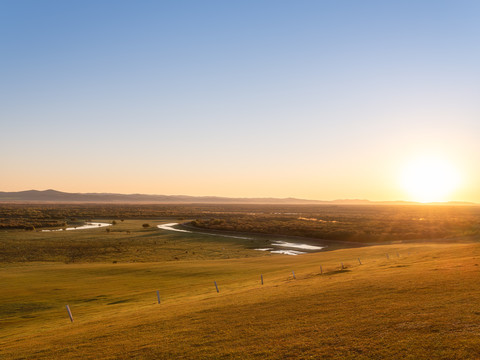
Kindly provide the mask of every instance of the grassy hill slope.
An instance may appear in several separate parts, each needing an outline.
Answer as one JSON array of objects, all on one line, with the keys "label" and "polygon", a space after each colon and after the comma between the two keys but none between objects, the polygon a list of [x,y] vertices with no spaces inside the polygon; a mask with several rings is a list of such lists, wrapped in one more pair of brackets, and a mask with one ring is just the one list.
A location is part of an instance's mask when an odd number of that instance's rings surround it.
[{"label": "grassy hill slope", "polygon": [[[3,308],[0,341],[0,357],[7,359],[168,359],[177,358],[200,359],[286,359],[377,359],[392,358],[415,359],[475,359],[480,352],[480,281],[480,245],[476,243],[458,244],[404,244],[340,250],[294,257],[280,256],[212,260],[192,259],[129,264],[85,263],[78,264],[48,263],[4,264],[0,276],[3,290],[0,294],[0,303]],[[70,304],[75,321],[70,324],[64,305]],[[162,304],[156,304],[156,290],[161,290]],[[217,281],[221,293],[216,293],[213,281]],[[260,273],[264,275],[265,285],[260,285]]]}]

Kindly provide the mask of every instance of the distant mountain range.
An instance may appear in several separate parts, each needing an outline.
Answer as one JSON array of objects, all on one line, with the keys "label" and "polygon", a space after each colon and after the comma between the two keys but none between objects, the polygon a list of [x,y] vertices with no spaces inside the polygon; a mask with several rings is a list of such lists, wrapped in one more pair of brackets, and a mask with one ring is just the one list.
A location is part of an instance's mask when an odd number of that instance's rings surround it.
[{"label": "distant mountain range", "polygon": [[[33,190],[14,192],[0,192],[0,202],[9,203],[9,202],[36,203],[137,203],[190,204],[194,203],[201,204],[313,204],[363,205],[375,204],[394,205],[412,205],[419,204],[415,202],[399,201],[392,201],[376,202],[367,200],[355,199],[342,199],[330,201],[312,200],[289,198],[236,198],[209,196],[164,195],[130,194],[102,193],[72,193],[62,192],[50,189],[43,191]],[[476,205],[475,203],[465,202],[450,202],[446,203],[435,203],[445,205]]]}]

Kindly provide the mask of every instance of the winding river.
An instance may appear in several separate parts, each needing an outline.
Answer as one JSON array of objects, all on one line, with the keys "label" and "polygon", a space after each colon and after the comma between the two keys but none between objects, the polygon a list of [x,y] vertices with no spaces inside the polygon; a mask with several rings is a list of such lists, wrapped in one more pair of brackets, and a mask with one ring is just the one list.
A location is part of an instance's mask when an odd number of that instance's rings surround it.
[{"label": "winding river", "polygon": [[[310,245],[302,243],[290,242],[278,240],[273,240],[275,241],[270,241],[270,247],[264,248],[258,248],[253,250],[263,251],[267,251],[275,254],[294,255],[292,256],[298,255],[305,254],[309,252],[316,252],[322,250],[327,246],[318,246]],[[158,228],[163,230],[170,231],[182,232],[187,233],[193,233],[206,235],[240,239],[249,240],[255,239],[255,237],[249,237],[229,235],[217,233],[213,233],[200,231],[195,231],[180,229],[176,227],[180,223],[169,223],[165,224],[157,225]]]},{"label": "winding river", "polygon": [[40,230],[43,232],[49,232],[66,231],[79,230],[92,229],[100,227],[105,227],[113,225],[110,223],[101,223],[93,222],[89,222],[84,225],[79,226],[75,227],[71,227],[58,229],[53,229],[47,230],[49,229]]}]

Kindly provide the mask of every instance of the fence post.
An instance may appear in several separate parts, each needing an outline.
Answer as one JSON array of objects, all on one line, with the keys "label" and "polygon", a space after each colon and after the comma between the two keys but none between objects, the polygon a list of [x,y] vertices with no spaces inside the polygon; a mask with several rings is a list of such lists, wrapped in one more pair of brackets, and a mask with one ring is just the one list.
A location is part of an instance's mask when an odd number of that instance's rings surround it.
[{"label": "fence post", "polygon": [[261,275],[261,285],[263,285],[264,284],[263,275],[262,273]]},{"label": "fence post", "polygon": [[362,265],[362,263],[359,257],[358,259],[359,265]]},{"label": "fence post", "polygon": [[323,273],[323,269],[321,264],[320,266],[320,273],[322,276]]},{"label": "fence post", "polygon": [[159,291],[158,289],[156,293],[157,295],[157,299],[159,305],[161,303]]},{"label": "fence post", "polygon": [[219,293],[218,285],[217,284],[215,280],[214,282],[216,289],[217,293]]},{"label": "fence post", "polygon": [[294,271],[292,271],[293,277],[295,280],[296,278]]},{"label": "fence post", "polygon": [[66,304],[66,308],[70,319],[73,324],[74,319],[73,321],[73,317],[71,311],[68,304],[67,306]]}]

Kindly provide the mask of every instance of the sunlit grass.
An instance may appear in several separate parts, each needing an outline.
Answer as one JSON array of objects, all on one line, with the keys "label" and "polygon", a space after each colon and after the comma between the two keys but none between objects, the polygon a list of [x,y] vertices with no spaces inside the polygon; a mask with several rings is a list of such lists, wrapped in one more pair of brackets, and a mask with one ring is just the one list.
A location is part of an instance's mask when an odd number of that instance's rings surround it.
[{"label": "sunlit grass", "polygon": [[[283,256],[210,260],[197,259],[148,263],[47,263],[3,264],[0,278],[4,290],[0,294],[3,321],[0,354],[5,358],[81,358],[92,359],[161,358],[239,359],[250,358],[331,358],[338,359],[403,358],[419,359],[426,358],[473,358],[480,350],[478,341],[479,325],[478,275],[480,259],[480,245],[474,244],[404,244],[340,250],[295,257]],[[64,305],[70,304],[75,322],[70,324]],[[156,290],[160,290],[162,303],[157,305]],[[220,293],[216,293],[213,281],[218,282]],[[265,285],[260,284],[260,274],[264,275]]]}]

